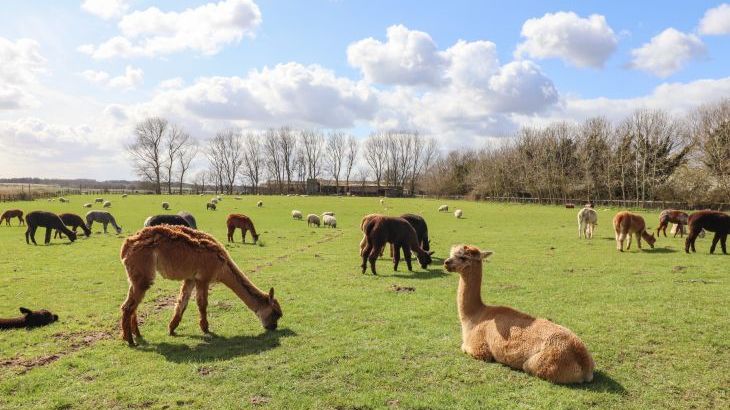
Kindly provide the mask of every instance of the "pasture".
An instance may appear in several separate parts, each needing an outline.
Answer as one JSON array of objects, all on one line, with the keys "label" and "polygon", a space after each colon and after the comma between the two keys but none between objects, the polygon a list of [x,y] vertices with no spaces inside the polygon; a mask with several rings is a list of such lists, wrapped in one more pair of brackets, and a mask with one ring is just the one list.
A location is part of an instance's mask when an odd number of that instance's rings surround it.
[{"label": "pasture", "polygon": [[[100,233],[102,226],[95,224],[91,238],[80,237],[74,244],[55,238],[49,247],[42,245],[44,229],[38,230],[38,246],[25,245],[24,227],[0,227],[0,317],[18,316],[18,306],[49,309],[60,316],[59,322],[33,330],[0,331],[0,408],[516,408],[727,408],[730,403],[730,256],[709,255],[711,235],[697,241],[697,254],[685,255],[682,238],[659,238],[655,249],[616,251],[610,220],[617,210],[600,208],[597,229],[592,240],[577,239],[576,209],[542,206],[387,198],[384,209],[376,198],[288,197],[224,197],[216,212],[204,210],[209,196],[133,196],[109,196],[112,212],[123,229],[122,235]],[[250,215],[260,236],[259,245],[240,244],[240,230],[227,251],[255,284],[264,291],[273,286],[284,313],[277,331],[266,333],[253,313],[227,288],[217,284],[210,293],[208,314],[213,337],[200,333],[196,305],[191,302],[175,337],[166,334],[179,283],[158,278],[140,307],[144,342],[131,349],[119,337],[120,306],[126,296],[127,280],[118,255],[123,238],[139,229],[147,216],[162,213],[161,202],[170,202],[170,214],[186,209],[196,216],[198,227],[226,243],[226,215],[236,212]],[[495,363],[479,362],[461,352],[461,330],[455,303],[458,274],[447,274],[441,265],[452,244],[469,243],[495,252],[485,267],[482,294],[485,303],[507,305],[569,327],[585,342],[595,359],[597,371],[593,383],[573,387],[554,385]],[[435,261],[426,272],[415,263],[411,274],[403,262],[396,273],[387,257],[378,261],[379,276],[359,273],[360,218],[365,214],[377,212],[395,216],[410,211],[426,217]],[[70,196],[71,203],[48,202],[0,203],[0,207],[86,214],[82,205],[94,197]],[[306,220],[292,220],[292,209],[308,213],[336,212],[337,228],[308,228]],[[436,210],[441,202],[464,211],[462,220]],[[642,212],[652,233],[657,225],[658,211]]]}]

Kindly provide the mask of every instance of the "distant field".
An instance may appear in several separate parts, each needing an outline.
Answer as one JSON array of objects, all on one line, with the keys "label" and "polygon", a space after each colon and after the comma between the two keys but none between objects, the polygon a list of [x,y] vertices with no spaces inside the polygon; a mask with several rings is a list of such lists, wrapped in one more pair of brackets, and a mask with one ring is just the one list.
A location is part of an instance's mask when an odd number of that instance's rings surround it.
[{"label": "distant field", "polygon": [[[344,408],[729,408],[730,404],[730,256],[709,255],[710,236],[697,242],[698,254],[685,255],[681,238],[660,238],[655,250],[616,252],[610,220],[616,209],[599,209],[599,225],[593,241],[578,240],[575,211],[558,207],[447,201],[451,209],[463,208],[465,218],[457,221],[451,213],[437,213],[441,200],[388,199],[384,210],[376,198],[286,197],[245,196],[241,202],[227,196],[215,212],[205,211],[206,196],[156,196],[110,196],[112,211],[124,229],[123,235],[103,234],[96,224],[92,237],[69,245],[66,240],[54,240],[51,246],[25,245],[24,228],[0,226],[0,317],[16,316],[19,306],[49,309],[60,315],[61,321],[37,330],[0,331],[0,408]],[[276,332],[265,333],[256,317],[222,284],[212,288],[208,318],[215,336],[204,336],[199,330],[196,304],[192,301],[175,338],[165,334],[179,283],[158,278],[139,310],[145,321],[140,327],[146,343],[130,350],[118,337],[119,306],[127,294],[126,276],[118,255],[123,238],[139,229],[147,215],[161,213],[160,202],[169,201],[173,211],[193,211],[200,228],[225,241],[225,217],[232,212],[246,213],[255,221],[263,246],[228,244],[230,255],[262,290],[274,286],[284,313]],[[452,243],[472,244],[496,252],[485,268],[483,298],[486,303],[508,305],[569,327],[584,340],[598,364],[594,383],[577,387],[557,386],[500,365],[476,361],[460,352],[461,336],[455,303],[458,278],[440,267]],[[436,263],[424,272],[416,263],[411,274],[402,263],[398,273],[387,259],[379,259],[379,277],[359,273],[360,217],[375,212],[397,215],[406,212],[422,213],[428,223]],[[93,197],[71,196],[71,203],[46,202],[0,203],[0,207],[86,214],[82,205]],[[290,218],[292,208],[307,213],[337,212],[338,229],[312,228]],[[643,212],[650,228],[657,225],[658,212]],[[394,293],[392,285],[416,287],[413,293]],[[262,198],[264,208],[254,206]]]}]

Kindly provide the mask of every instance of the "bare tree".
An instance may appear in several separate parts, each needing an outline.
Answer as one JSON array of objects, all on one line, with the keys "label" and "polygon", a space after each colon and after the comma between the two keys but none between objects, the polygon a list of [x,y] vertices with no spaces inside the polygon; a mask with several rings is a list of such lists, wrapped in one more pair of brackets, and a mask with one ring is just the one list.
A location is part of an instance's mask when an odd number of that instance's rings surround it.
[{"label": "bare tree", "polygon": [[730,99],[725,99],[717,103],[705,105],[696,110],[690,117],[691,133],[700,158],[699,162],[703,165],[714,179],[726,198],[730,191]]},{"label": "bare tree", "polygon": [[208,153],[209,158],[212,164],[215,164],[215,170],[222,186],[226,193],[232,194],[236,179],[240,171],[243,161],[243,150],[240,133],[235,130],[226,130],[217,133],[211,140],[209,144]]},{"label": "bare tree", "polygon": [[407,177],[410,181],[410,191],[411,195],[415,195],[416,184],[423,171],[429,169],[438,156],[438,146],[436,142],[433,138],[429,138],[425,143],[416,131],[409,136],[411,142],[408,146],[411,151],[407,156],[410,160],[408,164]]},{"label": "bare tree", "polygon": [[346,151],[346,141],[344,132],[334,131],[328,135],[325,153],[328,171],[335,181],[336,193],[339,193],[339,186],[340,176]]},{"label": "bare tree", "polygon": [[277,138],[280,149],[282,162],[286,176],[287,186],[287,192],[291,190],[291,184],[295,158],[296,148],[296,138],[290,127],[281,127],[278,131]]},{"label": "bare tree", "polygon": [[167,120],[159,117],[150,117],[137,124],[135,128],[135,139],[133,143],[127,146],[127,150],[133,160],[135,172],[145,181],[154,184],[155,194],[161,194],[161,176],[164,159],[163,148],[163,143],[168,125]]},{"label": "bare tree", "polygon": [[262,155],[262,145],[258,136],[253,133],[247,133],[244,142],[243,156],[244,162],[242,167],[244,175],[251,185],[253,193],[258,193],[260,178],[264,167]]},{"label": "bare tree", "polygon": [[374,133],[369,136],[364,145],[364,154],[365,160],[372,173],[378,187],[379,189],[384,176],[386,165],[386,156],[387,152],[386,145],[386,141],[383,135],[378,133]]},{"label": "bare tree", "polygon": [[172,194],[172,184],[175,177],[174,172],[180,150],[189,142],[190,136],[179,127],[175,125],[170,125],[164,139],[164,144],[165,159],[162,164],[164,174],[167,186],[167,193]]},{"label": "bare tree", "polygon": [[321,172],[321,165],[323,145],[323,137],[321,133],[313,130],[303,130],[300,134],[301,148],[304,155],[307,179],[314,179],[318,178]]},{"label": "bare tree", "polygon": [[184,179],[199,151],[197,141],[188,135],[184,143],[180,145],[176,159],[178,164],[179,186],[179,194],[183,194],[183,189]]},{"label": "bare tree", "polygon": [[279,193],[283,193],[283,185],[284,171],[283,156],[280,145],[278,141],[278,135],[275,129],[268,129],[264,135],[263,150],[267,160],[266,165],[270,176],[274,179],[277,184]]},{"label": "bare tree", "polygon": [[358,150],[358,141],[353,135],[349,135],[347,139],[345,155],[345,167],[346,185],[349,192],[349,188],[350,178],[355,162],[357,158]]}]

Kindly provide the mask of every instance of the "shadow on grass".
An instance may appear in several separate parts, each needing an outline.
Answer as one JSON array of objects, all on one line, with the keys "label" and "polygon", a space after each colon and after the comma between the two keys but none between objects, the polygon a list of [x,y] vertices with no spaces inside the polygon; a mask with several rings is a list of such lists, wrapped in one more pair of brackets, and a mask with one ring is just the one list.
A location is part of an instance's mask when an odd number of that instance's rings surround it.
[{"label": "shadow on grass", "polygon": [[570,385],[569,387],[579,390],[587,390],[597,392],[603,392],[621,395],[627,394],[628,392],[619,382],[613,379],[605,373],[599,370],[594,372],[594,378],[592,382],[578,385]]},{"label": "shadow on grass", "polygon": [[443,269],[438,268],[436,269],[427,269],[426,271],[418,270],[420,271],[407,272],[410,274],[403,274],[396,272],[389,276],[393,277],[409,279],[433,279],[448,276],[448,273],[444,272]]},{"label": "shadow on grass", "polygon": [[675,249],[665,248],[655,248],[653,249],[644,249],[644,251],[651,253],[657,253],[661,254],[670,253],[675,253],[679,251]]},{"label": "shadow on grass", "polygon": [[286,337],[297,336],[297,333],[289,329],[281,329],[276,331],[265,332],[255,336],[250,335],[229,337],[218,336],[214,334],[203,336],[198,335],[187,337],[198,339],[202,342],[192,347],[186,344],[174,344],[165,342],[157,344],[140,344],[139,350],[154,352],[164,356],[166,360],[177,363],[199,363],[220,360],[225,360],[237,357],[257,354],[278,347],[281,338]]}]

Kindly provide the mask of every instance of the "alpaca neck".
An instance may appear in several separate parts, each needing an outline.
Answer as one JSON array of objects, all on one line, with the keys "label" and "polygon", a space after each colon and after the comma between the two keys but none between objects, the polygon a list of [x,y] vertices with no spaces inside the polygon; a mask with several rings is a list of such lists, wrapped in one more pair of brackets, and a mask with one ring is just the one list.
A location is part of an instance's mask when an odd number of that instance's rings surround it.
[{"label": "alpaca neck", "polygon": [[256,312],[268,302],[268,295],[257,288],[240,270],[231,260],[230,260],[219,277],[219,280],[233,291],[247,306],[251,310]]},{"label": "alpaca neck", "polygon": [[21,328],[25,327],[26,326],[26,322],[24,317],[19,317],[21,318],[4,319],[0,319],[0,329]]},{"label": "alpaca neck", "polygon": [[485,306],[481,298],[482,266],[481,262],[477,262],[470,272],[460,275],[460,279],[457,297],[457,301],[460,319],[462,323],[472,321],[470,320],[484,310]]}]

